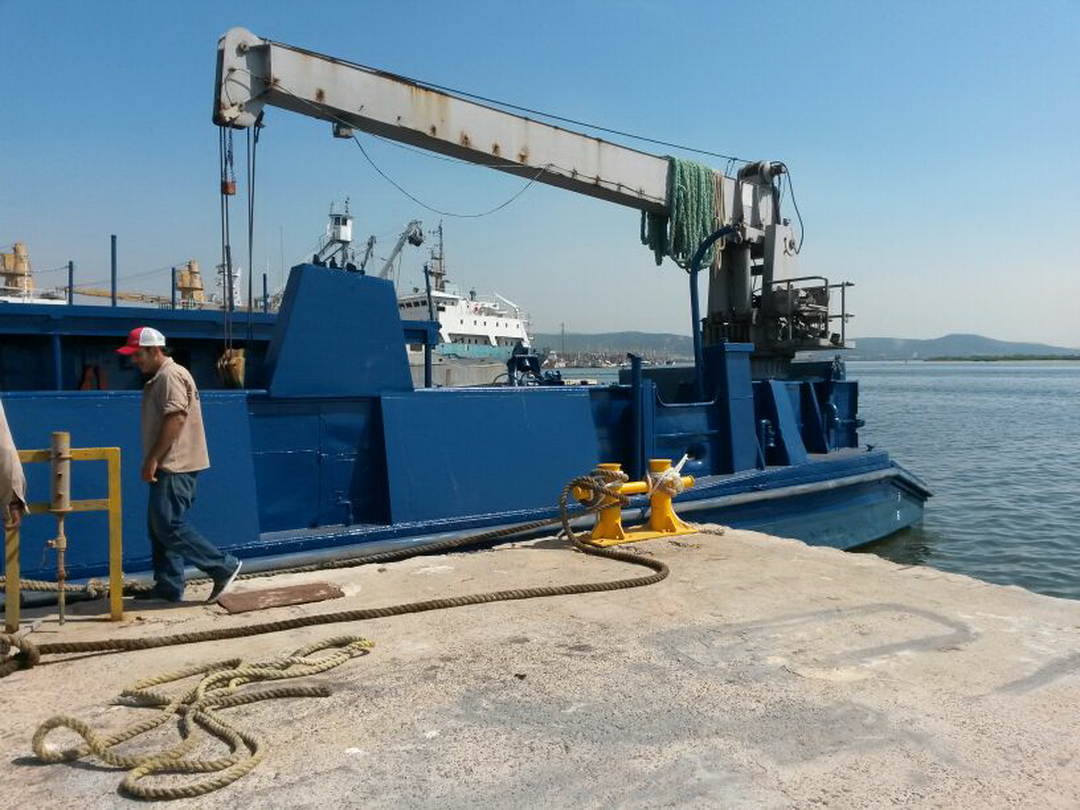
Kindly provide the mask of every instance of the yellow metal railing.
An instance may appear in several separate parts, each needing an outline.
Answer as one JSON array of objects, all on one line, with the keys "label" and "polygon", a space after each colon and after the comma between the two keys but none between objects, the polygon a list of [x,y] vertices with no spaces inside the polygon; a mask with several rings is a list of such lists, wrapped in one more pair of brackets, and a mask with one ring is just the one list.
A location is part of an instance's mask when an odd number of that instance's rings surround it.
[{"label": "yellow metal railing", "polygon": [[[123,580],[122,561],[122,525],[120,477],[121,453],[119,448],[73,448],[68,451],[61,456],[54,450],[19,450],[19,458],[22,463],[51,463],[56,477],[57,462],[101,460],[107,461],[108,497],[101,499],[67,500],[62,510],[56,508],[57,493],[53,493],[53,502],[32,502],[27,504],[29,514],[56,513],[59,527],[58,539],[63,539],[63,517],[68,512],[108,511],[110,619],[117,622],[123,618],[122,599]],[[19,562],[19,529],[12,527],[5,530],[5,628],[8,633],[18,632],[20,618],[20,598],[21,584]]]}]

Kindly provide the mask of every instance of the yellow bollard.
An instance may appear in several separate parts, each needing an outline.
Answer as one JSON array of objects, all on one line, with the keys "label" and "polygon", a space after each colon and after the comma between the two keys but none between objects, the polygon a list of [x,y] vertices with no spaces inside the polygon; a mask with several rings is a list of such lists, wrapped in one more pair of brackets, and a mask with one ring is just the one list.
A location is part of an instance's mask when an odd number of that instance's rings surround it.
[{"label": "yellow bollard", "polygon": [[[672,505],[673,494],[666,488],[655,484],[671,467],[670,461],[666,459],[650,459],[649,464],[649,475],[654,487],[650,497],[651,511],[647,527],[650,531],[672,535],[691,533],[696,530],[675,515]],[[694,480],[692,476],[684,476],[682,478],[683,488],[693,486]]]},{"label": "yellow bollard", "polygon": [[[621,514],[622,508],[616,499],[604,496],[605,505],[597,515],[597,522],[590,535],[594,539],[603,538],[618,542],[624,541],[625,535],[621,521]],[[591,502],[598,496],[593,490],[580,487],[575,487],[572,494],[578,500],[583,503]],[[600,463],[598,469],[617,473],[621,471],[621,463]],[[620,484],[619,489],[623,488],[627,484]]]},{"label": "yellow bollard", "polygon": [[[622,506],[616,500],[611,500],[608,506],[602,509],[598,515],[596,525],[591,533],[591,537],[608,539],[618,542],[624,541],[626,536],[622,526],[621,519]],[[621,471],[621,463],[604,463],[599,465],[599,468],[617,472]],[[625,484],[619,486],[620,491]]]},{"label": "yellow bollard", "polygon": [[[649,480],[622,483],[617,490],[624,496],[650,493],[651,510],[649,522],[643,527],[627,530],[621,525],[622,505],[613,500],[598,512],[596,525],[590,534],[590,541],[593,545],[606,546],[657,538],[693,533],[697,530],[677,517],[672,507],[672,494],[667,488],[654,483],[672,468],[668,459],[650,459]],[[595,496],[592,491],[575,486],[573,494],[579,501],[587,502]],[[680,476],[683,488],[693,486],[694,480],[692,476]],[[622,465],[611,463],[598,465],[602,469],[619,471]]]}]

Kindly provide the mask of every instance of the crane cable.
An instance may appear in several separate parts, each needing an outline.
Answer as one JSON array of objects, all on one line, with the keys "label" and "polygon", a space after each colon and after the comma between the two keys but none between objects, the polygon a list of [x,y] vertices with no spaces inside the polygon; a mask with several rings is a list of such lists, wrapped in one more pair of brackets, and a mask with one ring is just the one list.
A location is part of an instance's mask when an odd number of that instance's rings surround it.
[{"label": "crane cable", "polygon": [[228,199],[235,191],[235,178],[233,162],[233,137],[232,130],[224,126],[219,126],[220,199],[221,238],[222,252],[222,266],[224,274],[222,289],[225,299],[223,307],[224,342],[227,352],[233,348],[232,324],[233,293],[232,286],[232,272],[229,203]]},{"label": "crane cable", "polygon": [[247,328],[247,342],[251,342],[253,335],[253,314],[254,308],[253,285],[254,272],[253,249],[254,218],[255,204],[256,157],[262,122],[263,113],[260,112],[253,126],[247,129],[247,171],[248,193],[247,248],[249,270],[248,274],[247,305],[248,309]]}]

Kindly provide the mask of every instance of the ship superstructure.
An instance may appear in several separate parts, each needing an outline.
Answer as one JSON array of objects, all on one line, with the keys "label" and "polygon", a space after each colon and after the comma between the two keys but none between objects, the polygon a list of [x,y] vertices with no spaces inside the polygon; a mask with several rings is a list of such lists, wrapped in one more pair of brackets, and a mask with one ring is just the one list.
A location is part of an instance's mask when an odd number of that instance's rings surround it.
[{"label": "ship superstructure", "polygon": [[[531,347],[528,331],[528,316],[517,305],[497,294],[486,296],[471,290],[466,294],[448,282],[442,224],[437,228],[437,242],[425,267],[425,273],[430,292],[415,287],[412,293],[399,295],[399,310],[403,319],[414,320],[427,319],[438,322],[441,342],[434,350],[440,357],[491,362],[504,364],[516,346]],[[410,355],[422,354],[422,346],[410,346]]]}]

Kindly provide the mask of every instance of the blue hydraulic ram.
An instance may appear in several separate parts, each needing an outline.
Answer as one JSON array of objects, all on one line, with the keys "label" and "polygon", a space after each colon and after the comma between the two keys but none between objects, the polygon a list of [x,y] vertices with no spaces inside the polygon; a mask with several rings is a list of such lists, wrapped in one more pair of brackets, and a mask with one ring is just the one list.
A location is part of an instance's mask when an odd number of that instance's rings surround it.
[{"label": "blue hydraulic ram", "polygon": [[704,364],[702,342],[698,279],[701,264],[707,251],[720,239],[735,233],[736,229],[729,225],[717,230],[701,243],[692,258],[688,272],[689,273],[693,347],[695,362],[695,390],[698,400],[705,399]]}]

